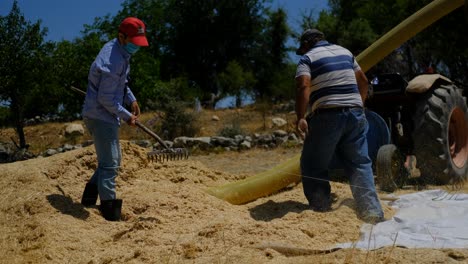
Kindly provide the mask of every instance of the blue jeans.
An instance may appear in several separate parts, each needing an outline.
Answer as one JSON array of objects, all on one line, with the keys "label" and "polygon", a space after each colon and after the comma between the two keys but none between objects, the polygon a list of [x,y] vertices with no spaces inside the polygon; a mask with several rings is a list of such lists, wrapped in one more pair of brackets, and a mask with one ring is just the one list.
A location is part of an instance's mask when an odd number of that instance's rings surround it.
[{"label": "blue jeans", "polygon": [[112,200],[116,199],[115,184],[115,179],[117,176],[121,161],[121,153],[119,141],[119,127],[118,125],[95,119],[84,118],[84,123],[92,136],[94,143],[97,156],[98,166],[96,170],[89,181],[89,183],[97,185],[99,194],[101,201],[106,200]]},{"label": "blue jeans", "polygon": [[329,183],[330,179],[328,172],[329,165],[334,155],[342,161],[344,167],[345,173],[350,179],[351,190],[357,207],[358,215],[365,217],[370,216],[379,217],[383,217],[383,212],[376,192],[372,169],[372,162],[368,155],[368,149],[366,135],[369,126],[363,108],[341,108],[337,109],[321,111],[312,114],[307,117],[309,133],[304,142],[300,163],[302,175],[302,181],[305,195],[313,209],[316,204],[330,199],[331,188]]}]

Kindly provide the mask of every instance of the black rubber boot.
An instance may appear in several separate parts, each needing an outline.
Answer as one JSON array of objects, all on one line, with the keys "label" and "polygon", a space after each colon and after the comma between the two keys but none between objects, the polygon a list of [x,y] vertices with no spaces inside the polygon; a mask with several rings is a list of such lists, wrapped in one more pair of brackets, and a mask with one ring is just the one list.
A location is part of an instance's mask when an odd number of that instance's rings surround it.
[{"label": "black rubber boot", "polygon": [[114,200],[101,200],[101,205],[100,203],[99,209],[104,218],[109,221],[120,221],[121,216],[122,200],[120,199],[116,199]]},{"label": "black rubber boot", "polygon": [[81,203],[82,205],[87,207],[96,205],[97,200],[98,196],[98,188],[96,184],[87,183],[84,190],[82,197]]}]

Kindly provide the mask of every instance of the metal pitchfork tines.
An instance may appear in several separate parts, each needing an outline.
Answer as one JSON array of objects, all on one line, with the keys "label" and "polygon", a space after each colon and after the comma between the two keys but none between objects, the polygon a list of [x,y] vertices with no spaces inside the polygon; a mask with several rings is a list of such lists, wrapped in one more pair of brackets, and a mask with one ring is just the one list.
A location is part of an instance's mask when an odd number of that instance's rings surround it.
[{"label": "metal pitchfork tines", "polygon": [[172,160],[177,160],[188,159],[189,153],[187,149],[183,148],[170,148],[158,135],[138,121],[136,121],[136,125],[140,128],[159,142],[165,149],[159,150],[154,150],[147,153],[148,157],[152,161],[157,162],[161,162]]},{"label": "metal pitchfork tines", "polygon": [[189,154],[187,150],[183,148],[174,148],[170,149],[154,150],[152,151],[147,153],[148,157],[149,160],[162,163],[162,162],[172,160],[177,160],[188,159]]}]

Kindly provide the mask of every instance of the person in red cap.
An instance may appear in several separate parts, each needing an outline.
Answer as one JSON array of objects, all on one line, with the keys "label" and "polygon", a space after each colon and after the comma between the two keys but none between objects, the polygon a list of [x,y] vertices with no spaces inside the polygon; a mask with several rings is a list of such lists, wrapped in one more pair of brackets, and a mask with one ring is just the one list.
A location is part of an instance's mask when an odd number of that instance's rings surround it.
[{"label": "person in red cap", "polygon": [[[141,48],[149,45],[145,35],[146,31],[145,23],[134,17],[128,17],[123,20],[119,27],[118,37],[106,43],[102,48],[92,64],[89,71],[87,91],[82,113],[85,125],[92,136],[96,151],[98,166],[91,178],[86,185],[82,197],[81,203],[85,206],[95,206],[99,195],[100,203],[99,208],[104,218],[110,221],[120,221],[122,200],[116,198],[115,181],[121,161],[121,152],[119,142],[118,132],[121,119],[133,127],[140,114],[139,105],[128,84],[128,77],[130,70],[129,59]],[[130,112],[125,107],[126,105],[130,106]]]}]

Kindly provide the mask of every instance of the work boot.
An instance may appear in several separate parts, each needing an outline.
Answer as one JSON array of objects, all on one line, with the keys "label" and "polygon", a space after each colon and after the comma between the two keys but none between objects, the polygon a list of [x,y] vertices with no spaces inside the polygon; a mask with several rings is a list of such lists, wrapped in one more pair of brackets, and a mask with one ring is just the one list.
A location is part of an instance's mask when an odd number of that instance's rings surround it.
[{"label": "work boot", "polygon": [[82,197],[81,204],[86,207],[97,205],[96,204],[98,196],[98,188],[96,184],[88,183],[87,183],[84,190]]},{"label": "work boot", "polygon": [[100,203],[99,209],[104,218],[109,221],[120,221],[121,216],[122,200],[120,199],[116,199],[114,200],[101,200],[101,205]]},{"label": "work boot", "polygon": [[318,188],[308,197],[309,205],[312,210],[318,212],[324,212],[331,211],[331,205],[332,201],[329,192],[326,191],[322,189]]},{"label": "work boot", "polygon": [[360,212],[362,213],[358,214],[359,218],[363,221],[367,223],[372,224],[374,225],[379,223],[385,221],[384,215],[383,212]]},{"label": "work boot", "polygon": [[313,201],[310,205],[311,209],[316,212],[326,212],[331,211],[331,202],[329,198],[324,198],[322,199]]}]

